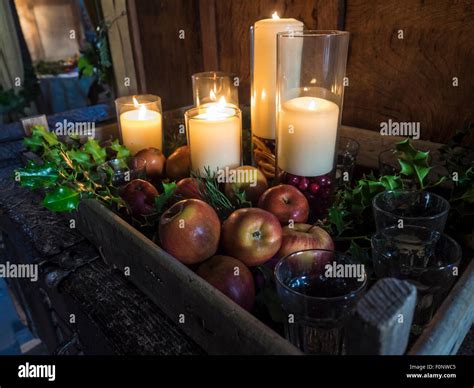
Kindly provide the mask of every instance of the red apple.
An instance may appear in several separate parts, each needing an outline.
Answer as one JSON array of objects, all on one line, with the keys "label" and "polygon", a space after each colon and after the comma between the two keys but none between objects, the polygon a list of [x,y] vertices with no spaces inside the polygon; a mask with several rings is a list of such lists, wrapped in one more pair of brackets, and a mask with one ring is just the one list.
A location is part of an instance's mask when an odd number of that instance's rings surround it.
[{"label": "red apple", "polygon": [[307,222],[309,215],[309,205],[305,196],[296,188],[289,185],[282,184],[271,188],[270,188],[263,193],[259,200],[258,206],[263,209],[266,210],[275,215],[282,224],[288,224],[291,220],[295,223],[303,223]]},{"label": "red apple", "polygon": [[236,178],[234,182],[226,182],[224,189],[224,191],[227,197],[232,200],[235,196],[235,190],[244,191],[246,195],[246,199],[252,202],[253,206],[257,204],[260,197],[268,187],[268,183],[266,178],[260,170],[252,166],[242,166],[230,171],[232,172]]},{"label": "red apple", "polygon": [[234,258],[229,256],[216,255],[202,263],[196,273],[243,308],[249,311],[252,309],[255,297],[255,287],[252,274],[246,265]]},{"label": "red apple", "polygon": [[203,198],[200,192],[198,179],[194,178],[184,178],[177,183],[176,189],[174,193],[177,198],[184,199],[203,199]]},{"label": "red apple", "polygon": [[218,247],[221,230],[220,220],[212,207],[203,201],[196,199],[187,199],[176,203],[172,206],[161,216],[159,226],[159,237],[162,248],[184,264],[190,265],[199,263],[214,255]]},{"label": "red apple", "polygon": [[303,250],[314,249],[334,250],[334,243],[330,235],[323,229],[317,226],[306,224],[294,224],[293,227],[287,226],[283,228],[282,244],[277,256],[280,258],[284,257],[292,253]]},{"label": "red apple", "polygon": [[155,187],[150,182],[140,179],[136,179],[129,182],[123,189],[121,193],[121,196],[128,206],[131,212],[132,216],[138,219],[142,219],[146,215],[151,214],[155,209],[155,199],[159,194]]},{"label": "red apple", "polygon": [[178,181],[182,179],[190,176],[190,152],[188,146],[183,146],[176,149],[168,158],[166,162],[166,175],[170,180]]},{"label": "red apple", "polygon": [[270,213],[264,210],[256,208],[245,208],[234,211],[223,224],[222,232],[223,236],[222,241],[224,249],[245,264],[249,266],[256,266],[262,264],[271,258],[280,249],[282,236],[282,228],[276,217]]},{"label": "red apple", "polygon": [[161,179],[164,175],[164,170],[166,159],[164,155],[160,150],[156,148],[151,147],[139,151],[135,155],[136,158],[142,159],[146,161],[146,172],[148,177],[154,181]]}]

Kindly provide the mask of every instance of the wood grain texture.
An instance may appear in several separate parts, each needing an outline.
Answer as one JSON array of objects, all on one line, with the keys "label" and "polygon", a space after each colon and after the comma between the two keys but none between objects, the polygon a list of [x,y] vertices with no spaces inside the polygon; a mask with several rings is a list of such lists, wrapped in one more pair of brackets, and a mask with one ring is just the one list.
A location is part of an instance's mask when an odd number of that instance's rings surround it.
[{"label": "wood grain texture", "polygon": [[386,278],[378,281],[364,296],[357,304],[354,315],[348,324],[346,337],[348,354],[367,355],[403,355],[407,346],[416,303],[417,288],[408,282],[392,278]]},{"label": "wood grain texture", "polygon": [[235,74],[240,77],[239,99],[240,103],[248,105],[250,101],[250,27],[258,20],[270,17],[275,10],[281,17],[298,19],[304,23],[306,29],[334,29],[341,28],[344,2],[339,0],[319,0],[315,1],[293,0],[261,0],[255,1],[239,0],[231,1],[216,1],[216,23],[218,46],[218,57],[220,70]]},{"label": "wood grain texture", "polygon": [[[138,90],[137,79],[134,60],[132,49],[131,34],[130,35],[128,20],[126,16],[126,0],[116,0],[112,2],[107,0],[102,0],[101,3],[105,20],[111,21],[116,20],[116,22],[112,25],[108,31],[108,36],[111,55],[113,63],[114,76],[115,80],[117,95],[120,96],[136,94]],[[125,78],[129,79],[129,84],[125,82]]]},{"label": "wood grain texture", "polygon": [[[380,122],[390,120],[406,122],[419,121],[421,125],[421,138],[437,142],[447,142],[456,130],[474,121],[474,102],[472,95],[474,88],[472,69],[474,54],[474,42],[471,35],[474,28],[474,4],[468,0],[378,0],[374,1],[360,0],[349,0],[346,9],[345,30],[352,32],[347,73],[351,84],[346,89],[343,124],[379,131]],[[459,77],[459,87],[453,87],[453,77]],[[404,39],[398,39],[398,30],[403,30]]]},{"label": "wood grain texture", "polygon": [[[199,19],[199,0],[154,0],[152,1],[141,1],[136,9],[136,21],[139,25],[140,40],[146,79],[146,92],[158,95],[162,98],[163,109],[167,110],[190,104],[193,102],[191,75],[203,70],[200,20]],[[180,39],[180,31],[184,31],[184,39]]]}]

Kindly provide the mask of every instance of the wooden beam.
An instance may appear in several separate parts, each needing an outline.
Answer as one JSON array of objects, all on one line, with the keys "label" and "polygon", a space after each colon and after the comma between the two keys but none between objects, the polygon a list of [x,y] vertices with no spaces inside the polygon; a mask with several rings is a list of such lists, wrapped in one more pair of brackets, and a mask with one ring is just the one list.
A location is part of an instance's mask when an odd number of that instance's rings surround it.
[{"label": "wooden beam", "polygon": [[116,21],[111,27],[108,32],[109,43],[116,84],[116,91],[118,96],[137,94],[138,90],[137,81],[129,28],[127,16],[125,16],[127,12],[126,5],[126,0],[101,0],[101,2],[104,18],[109,22]]},{"label": "wooden beam", "polygon": [[201,29],[202,48],[204,71],[210,71],[219,70],[217,42],[216,19],[216,13],[215,0],[200,0],[199,5]]},{"label": "wooden beam", "polygon": [[347,353],[361,355],[401,355],[405,352],[408,342],[416,301],[416,287],[407,282],[392,278],[386,278],[378,281],[357,304],[355,315],[350,321],[347,329],[346,340]]},{"label": "wooden beam", "polygon": [[142,48],[140,35],[139,24],[137,9],[136,0],[127,0],[128,17],[130,34],[131,34],[132,44],[132,48],[135,65],[137,79],[138,89],[139,93],[147,93],[146,76]]}]

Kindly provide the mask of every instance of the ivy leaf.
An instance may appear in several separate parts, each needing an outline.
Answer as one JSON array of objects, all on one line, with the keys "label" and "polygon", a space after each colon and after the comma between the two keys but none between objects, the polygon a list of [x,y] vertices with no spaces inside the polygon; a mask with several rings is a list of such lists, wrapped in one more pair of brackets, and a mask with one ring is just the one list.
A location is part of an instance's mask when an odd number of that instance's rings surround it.
[{"label": "ivy leaf", "polygon": [[116,158],[119,159],[125,158],[130,156],[131,154],[130,150],[126,147],[120,144],[118,140],[116,139],[111,143],[110,148],[117,153]]},{"label": "ivy leaf", "polygon": [[97,140],[93,139],[90,138],[83,146],[83,150],[91,155],[93,159],[97,164],[101,164],[105,162],[106,158],[106,149],[101,147],[98,142]]},{"label": "ivy leaf", "polygon": [[68,157],[75,162],[87,168],[89,168],[93,166],[93,164],[90,159],[90,155],[86,152],[78,150],[68,150],[67,153]]},{"label": "ivy leaf", "polygon": [[157,213],[161,213],[164,207],[169,200],[173,195],[176,188],[176,183],[172,182],[174,183],[163,183],[164,192],[155,198],[155,205],[156,211]]},{"label": "ivy leaf", "polygon": [[50,193],[46,195],[43,201],[43,205],[50,210],[56,212],[64,212],[76,210],[79,203],[80,196],[79,192],[69,187],[65,186],[58,186]]},{"label": "ivy leaf", "polygon": [[59,141],[56,134],[52,132],[47,131],[45,127],[43,126],[37,125],[39,126],[34,126],[32,129],[32,136],[36,136],[40,138],[44,139],[49,146],[54,146],[60,143],[59,142]]},{"label": "ivy leaf", "polygon": [[41,165],[36,163],[32,161],[29,161],[26,167],[17,169],[15,173],[18,178],[21,185],[32,189],[43,188],[49,188],[53,186],[57,181],[59,177],[58,171],[52,163],[48,162]]}]

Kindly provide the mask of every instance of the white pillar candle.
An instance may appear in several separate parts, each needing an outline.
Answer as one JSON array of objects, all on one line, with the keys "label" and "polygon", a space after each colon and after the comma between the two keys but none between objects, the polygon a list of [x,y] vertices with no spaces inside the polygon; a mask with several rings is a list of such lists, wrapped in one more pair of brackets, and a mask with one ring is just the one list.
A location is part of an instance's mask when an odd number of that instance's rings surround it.
[{"label": "white pillar candle", "polygon": [[123,144],[131,151],[132,155],[145,148],[154,147],[162,150],[162,117],[160,113],[152,110],[147,109],[143,104],[138,109],[130,110],[125,112],[120,115],[120,125]]},{"label": "white pillar candle", "polygon": [[338,105],[328,100],[314,97],[298,97],[287,101],[282,104],[278,120],[278,139],[277,144],[278,166],[284,171],[298,176],[313,177],[327,174],[333,169],[336,147],[337,130],[339,122],[339,109]]},{"label": "white pillar candle", "polygon": [[240,110],[218,103],[213,103],[201,108],[198,115],[188,118],[187,122],[188,128],[188,143],[190,147],[191,161],[191,167],[193,171],[198,171],[205,174],[205,168],[209,168],[211,173],[226,167],[233,168],[237,167],[241,165],[241,135],[242,127],[240,114],[235,114]]},{"label": "white pillar candle", "polygon": [[[303,23],[295,19],[289,18],[280,19],[274,12],[272,19],[264,19],[256,22],[254,26],[253,80],[253,93],[251,97],[251,111],[252,131],[253,135],[267,139],[275,139],[275,130],[276,126],[275,111],[276,85],[277,57],[276,53],[277,45],[277,33],[288,31],[302,31],[304,27]],[[296,80],[288,80],[294,87],[298,87],[300,71],[302,47],[302,41],[301,44],[295,44],[295,53],[292,59],[295,67],[294,75]]]}]

